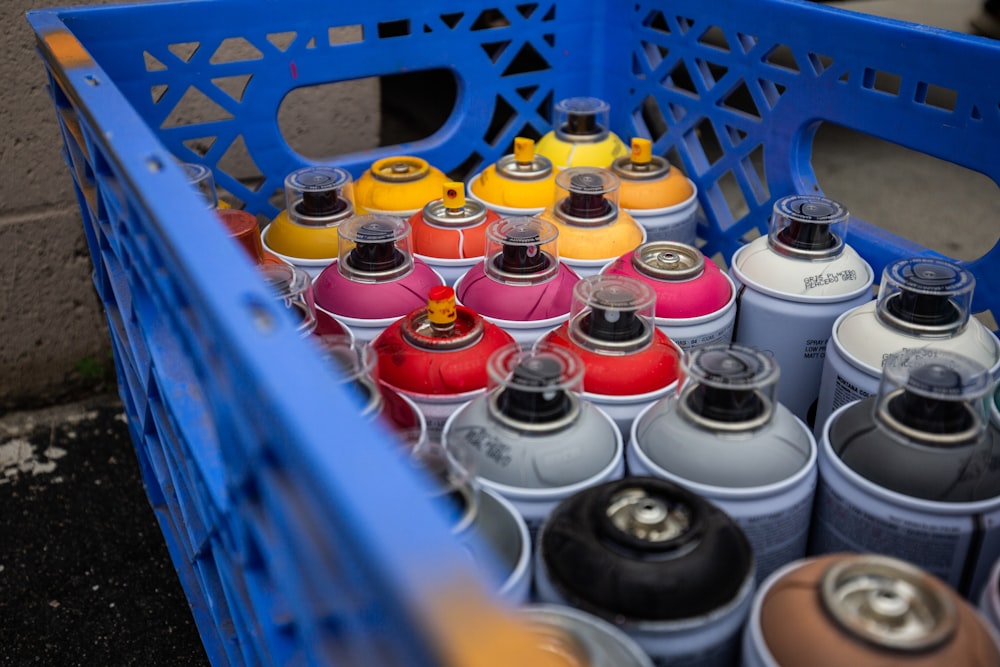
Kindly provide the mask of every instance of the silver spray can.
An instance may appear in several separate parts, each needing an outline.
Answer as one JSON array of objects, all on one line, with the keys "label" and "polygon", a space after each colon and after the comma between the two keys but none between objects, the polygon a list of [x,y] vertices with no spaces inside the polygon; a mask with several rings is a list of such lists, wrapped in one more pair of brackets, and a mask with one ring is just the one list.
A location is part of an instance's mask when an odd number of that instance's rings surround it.
[{"label": "silver spray can", "polygon": [[663,399],[646,409],[633,424],[626,456],[630,474],[662,477],[689,488],[719,506],[741,526],[754,550],[758,583],[777,568],[805,555],[817,475],[817,446],[807,426],[775,400],[779,371],[772,357],[752,348],[735,344],[702,347],[686,354],[683,364],[683,380],[676,395]]},{"label": "silver spray can", "polygon": [[736,289],[731,278],[692,245],[669,241],[655,241],[642,244],[635,250],[606,265],[600,273],[607,275],[625,275],[641,280],[650,286],[656,294],[655,324],[681,348],[688,351],[704,345],[730,342],[736,317]]},{"label": "silver spray can", "polygon": [[558,502],[582,489],[624,475],[623,441],[617,426],[608,415],[579,395],[584,370],[582,362],[570,349],[542,345],[531,352],[514,343],[492,353],[487,364],[491,387],[486,394],[467,403],[450,416],[445,425],[442,438],[450,452],[469,452],[480,484],[511,501],[524,517],[533,533]]},{"label": "silver spray can", "polygon": [[538,538],[535,561],[536,594],[544,602],[572,605],[617,625],[637,642],[658,665],[683,665],[687,667],[731,667],[738,660],[739,632],[749,613],[754,587],[752,548],[738,525],[718,507],[692,492],[666,480],[649,477],[629,477],[581,491],[559,504],[543,525]]},{"label": "silver spray can", "polygon": [[1000,340],[981,323],[970,316],[975,279],[972,273],[951,261],[935,258],[907,258],[890,263],[884,270],[877,300],[858,306],[843,314],[835,322],[826,352],[815,423],[817,437],[825,421],[834,410],[849,402],[870,396],[877,391],[884,361],[889,354],[902,350],[950,350],[971,358],[989,369],[994,380],[1000,377]]},{"label": "silver spray can", "polygon": [[775,573],[758,590],[743,637],[742,666],[747,667],[931,667],[994,667],[1000,663],[1000,657],[993,633],[968,603],[936,577],[904,561],[878,555],[842,553],[798,561]]},{"label": "silver spray can", "polygon": [[906,559],[940,577],[972,600],[977,598],[1000,551],[1000,430],[988,423],[987,400],[992,385],[985,367],[957,354],[942,351],[928,357],[918,350],[893,354],[887,360],[878,394],[838,409],[827,421],[819,445],[820,478],[810,541],[811,554],[861,550]]},{"label": "silver spray can", "polygon": [[553,658],[553,663],[566,667],[653,667],[652,661],[637,643],[613,625],[592,615],[570,607],[557,605],[533,604],[521,608],[518,615],[526,622],[529,630],[538,640],[538,644],[542,651]]},{"label": "silver spray can", "polygon": [[759,238],[737,250],[731,261],[731,273],[737,285],[737,320],[733,340],[772,353],[783,372],[777,399],[810,426],[809,412],[818,396],[826,345],[836,319],[841,313],[872,299],[873,269],[844,240],[849,213],[841,203],[822,197],[807,195],[793,195],[776,200],[767,237]]},{"label": "silver spray can", "polygon": [[480,485],[476,479],[474,471],[475,461],[462,452],[449,453],[437,442],[425,438],[410,450],[410,462],[430,478],[431,499],[441,507],[450,521],[451,532],[465,549],[474,564],[494,584],[493,592],[503,600],[521,605],[529,600],[531,584],[531,543],[527,525],[514,507],[505,499]]}]

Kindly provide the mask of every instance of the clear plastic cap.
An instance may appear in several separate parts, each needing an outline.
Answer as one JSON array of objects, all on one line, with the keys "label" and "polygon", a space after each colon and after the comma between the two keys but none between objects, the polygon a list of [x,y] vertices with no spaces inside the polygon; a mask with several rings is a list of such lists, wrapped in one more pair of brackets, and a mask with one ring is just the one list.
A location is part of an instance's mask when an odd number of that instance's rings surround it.
[{"label": "clear plastic cap", "polygon": [[770,422],[777,402],[778,365],[770,354],[749,346],[734,343],[709,345],[690,351],[682,361],[683,380],[678,385],[678,402],[683,413],[698,424],[717,430],[749,430],[759,428]]},{"label": "clear plastic cap", "polygon": [[353,179],[349,172],[339,167],[327,166],[311,166],[296,170],[287,175],[285,179],[285,191],[286,209],[290,220],[297,224],[314,227],[328,227],[337,225],[354,213]]},{"label": "clear plastic cap", "polygon": [[449,443],[447,448],[440,442],[430,437],[418,443],[411,451],[411,462],[431,477],[435,487],[431,497],[442,504],[451,521],[451,531],[453,535],[459,535],[469,530],[475,521],[480,503],[480,485],[476,476],[476,453],[471,446],[465,443]]},{"label": "clear plastic cap", "polygon": [[557,243],[558,229],[550,223],[539,218],[518,216],[500,219],[488,225],[486,232],[485,274],[498,282],[517,285],[542,283],[555,276],[559,270]]},{"label": "clear plastic cap", "polygon": [[638,351],[649,346],[653,338],[655,309],[655,293],[649,285],[637,279],[626,276],[600,274],[581,279],[574,287],[571,315],[568,325],[570,338],[581,347],[596,351],[624,354]]},{"label": "clear plastic cap", "polygon": [[522,425],[540,425],[549,427],[566,422],[578,412],[578,401],[575,397],[582,389],[584,366],[579,357],[568,348],[543,343],[532,350],[524,350],[516,342],[500,348],[490,356],[487,365],[489,380],[491,413],[502,420]]},{"label": "clear plastic cap", "polygon": [[606,101],[593,97],[571,97],[560,101],[554,106],[555,116],[554,132],[558,138],[568,141],[600,141],[609,135],[610,106]]},{"label": "clear plastic cap", "polygon": [[882,322],[895,329],[918,335],[952,335],[965,327],[970,317],[975,281],[973,274],[963,267],[948,260],[927,257],[897,260],[884,268],[878,297],[876,314]]},{"label": "clear plastic cap", "polygon": [[772,249],[781,254],[804,259],[824,259],[838,256],[843,250],[849,217],[849,212],[843,204],[828,198],[816,195],[792,195],[778,199],[774,204],[769,227],[768,242]]},{"label": "clear plastic cap", "polygon": [[305,270],[289,265],[266,264],[258,266],[265,280],[275,293],[276,299],[292,312],[298,324],[296,330],[301,336],[306,337],[312,334],[317,325],[311,277]]},{"label": "clear plastic cap", "polygon": [[205,165],[194,163],[182,163],[182,167],[188,180],[195,188],[206,204],[206,207],[211,210],[217,209],[219,204],[218,195],[212,171]]},{"label": "clear plastic cap", "polygon": [[382,406],[381,394],[378,389],[377,362],[377,354],[372,346],[358,341],[347,335],[328,334],[318,337],[317,341],[324,357],[336,371],[338,383],[354,387],[363,407],[361,417],[369,417],[379,413]]},{"label": "clear plastic cap", "polygon": [[620,178],[608,169],[597,167],[570,167],[557,174],[555,179],[556,189],[554,212],[556,216],[567,223],[585,226],[608,224],[617,218],[619,208],[618,204],[619,198]]},{"label": "clear plastic cap", "polygon": [[985,431],[988,421],[990,396],[993,385],[989,372],[983,365],[962,355],[950,351],[921,348],[900,351],[890,355],[885,363],[875,406],[875,421],[895,437],[931,444],[957,445],[976,440]]},{"label": "clear plastic cap", "polygon": [[413,270],[411,227],[406,219],[382,214],[367,214],[353,217],[338,228],[339,240],[339,257],[338,266],[340,273],[351,280],[376,283],[398,279]]}]

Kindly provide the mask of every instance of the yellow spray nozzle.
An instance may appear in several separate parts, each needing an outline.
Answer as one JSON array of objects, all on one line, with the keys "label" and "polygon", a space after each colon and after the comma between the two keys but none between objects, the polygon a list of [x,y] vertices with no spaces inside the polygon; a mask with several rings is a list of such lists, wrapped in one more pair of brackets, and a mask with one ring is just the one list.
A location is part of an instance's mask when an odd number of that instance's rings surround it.
[{"label": "yellow spray nozzle", "polygon": [[433,325],[441,325],[446,326],[454,323],[457,319],[455,291],[452,287],[441,285],[433,288],[428,292],[427,313],[428,321]]},{"label": "yellow spray nozzle", "polygon": [[635,164],[645,165],[650,163],[652,159],[652,143],[649,139],[641,138],[633,138],[631,144],[631,161]]},{"label": "yellow spray nozzle", "polygon": [[516,137],[514,140],[514,151],[515,161],[521,163],[529,163],[534,160],[535,150],[535,143],[532,139],[524,137]]},{"label": "yellow spray nozzle", "polygon": [[443,186],[443,202],[446,209],[464,209],[466,203],[464,183],[459,182],[446,182]]}]

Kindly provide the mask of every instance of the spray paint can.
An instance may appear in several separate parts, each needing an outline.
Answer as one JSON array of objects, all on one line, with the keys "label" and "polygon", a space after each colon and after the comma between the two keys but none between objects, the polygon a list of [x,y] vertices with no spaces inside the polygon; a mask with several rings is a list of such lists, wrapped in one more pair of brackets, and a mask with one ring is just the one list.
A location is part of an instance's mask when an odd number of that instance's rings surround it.
[{"label": "spray paint can", "polygon": [[652,661],[637,643],[613,625],[592,615],[570,607],[556,605],[532,604],[521,608],[518,612],[522,620],[527,622],[529,630],[538,637],[540,648],[566,667],[653,667]]},{"label": "spray paint can", "polygon": [[990,575],[979,599],[978,609],[982,616],[996,632],[1000,632],[1000,559],[998,559],[991,570]]},{"label": "spray paint can", "polygon": [[410,441],[417,445],[426,439],[426,422],[421,412],[413,401],[379,380],[377,369],[377,356],[372,346],[359,343],[350,336],[336,335],[316,336],[321,352],[336,370],[337,381],[358,405],[358,415],[362,420],[381,423],[405,440]]},{"label": "spray paint can", "polygon": [[843,553],[794,562],[771,576],[756,593],[750,618],[743,633],[742,667],[882,667],[887,665],[933,667],[995,667],[1000,661],[994,637],[973,608],[935,577],[906,561],[877,555]]},{"label": "spray paint can", "polygon": [[581,360],[567,348],[543,346],[526,352],[516,343],[493,352],[487,364],[491,390],[458,409],[448,420],[444,428],[443,441],[448,451],[465,450],[474,460],[474,469],[481,484],[510,500],[535,532],[554,507],[562,500],[587,487],[621,477],[624,472],[623,441],[617,427],[608,415],[578,396],[584,370]]},{"label": "spray paint can", "polygon": [[633,138],[631,144],[631,154],[617,158],[611,166],[612,171],[621,179],[620,204],[646,230],[648,241],[674,241],[693,246],[696,240],[698,202],[696,185],[677,169],[672,167],[665,157],[653,155],[651,141],[644,138]]},{"label": "spray paint can", "polygon": [[809,414],[817,400],[826,347],[835,320],[841,313],[872,300],[873,269],[844,240],[849,213],[843,205],[827,198],[809,195],[792,195],[775,201],[768,236],[759,238],[737,250],[731,261],[731,273],[737,285],[737,322],[732,340],[772,353],[783,373],[777,399],[810,426],[814,420]]},{"label": "spray paint can", "polygon": [[742,527],[754,550],[758,583],[782,565],[805,556],[817,476],[817,446],[809,429],[775,398],[779,371],[772,358],[755,349],[735,344],[702,347],[687,354],[683,362],[684,378],[676,395],[664,398],[648,408],[634,421],[627,452],[629,474],[658,476],[680,484],[718,505]]},{"label": "spray paint can", "polygon": [[503,156],[495,163],[474,176],[470,181],[469,190],[470,197],[483,203],[486,207],[502,216],[533,216],[539,214],[552,205],[555,191],[554,172],[551,160],[535,153],[535,142],[529,138],[517,137],[514,141],[514,152]]},{"label": "spray paint can", "polygon": [[255,216],[246,211],[228,208],[216,211],[217,218],[223,223],[229,234],[243,249],[252,262],[258,265],[267,264],[284,264],[288,263],[272,253],[264,250],[261,240],[260,232],[257,220]]},{"label": "spray paint can", "polygon": [[500,219],[497,214],[489,210],[480,202],[466,200],[464,183],[456,182],[445,183],[442,198],[428,202],[421,211],[411,217],[409,221],[412,229],[414,255],[435,269],[445,280],[447,285],[453,285],[458,278],[473,266],[481,262],[485,253],[487,225]]},{"label": "spray paint can", "polygon": [[389,325],[372,343],[378,357],[379,378],[397,391],[411,398],[418,406],[426,419],[429,440],[439,441],[447,418],[463,404],[486,392],[488,384],[488,374],[483,361],[499,348],[515,342],[510,335],[472,310],[456,304],[453,288],[442,285],[429,290],[427,303]]},{"label": "spray paint can", "polygon": [[557,226],[560,239],[560,250],[563,260],[582,277],[594,275],[610,261],[636,248],[646,240],[645,231],[629,214],[621,210],[618,204],[618,193],[620,179],[607,169],[591,167],[573,167],[560,172],[556,177],[556,189],[555,204],[539,216]]},{"label": "spray paint can", "polygon": [[263,231],[261,237],[264,248],[287,262],[305,269],[314,278],[337,258],[339,242],[338,227],[355,214],[353,199],[353,179],[347,170],[330,166],[310,166],[292,172],[284,179],[286,208],[277,215]]},{"label": "spray paint can", "polygon": [[638,279],[649,285],[656,293],[655,324],[684,350],[690,351],[703,346],[731,342],[736,315],[736,289],[731,279],[695,247],[674,241],[649,241],[607,265],[601,273],[611,275],[623,275]]},{"label": "spray paint can", "polygon": [[976,319],[970,316],[975,279],[971,272],[948,260],[933,258],[909,258],[893,262],[884,269],[878,299],[854,308],[840,316],[835,322],[824,362],[815,427],[818,435],[825,421],[834,410],[849,402],[870,396],[877,391],[885,358],[893,352],[909,349],[950,350],[971,358],[989,369],[994,380],[1000,377],[1000,340]]},{"label": "spray paint can", "polygon": [[474,476],[474,462],[456,452],[459,457],[449,456],[438,442],[425,439],[410,451],[410,462],[431,478],[431,499],[444,510],[451,526],[451,532],[465,549],[475,566],[492,581],[496,594],[504,601],[523,605],[528,601],[531,585],[531,544],[527,526],[514,507],[499,495],[481,487]]},{"label": "spray paint can", "polygon": [[649,285],[625,276],[599,275],[583,279],[574,286],[574,299],[570,319],[538,340],[538,344],[550,344],[569,348],[582,359],[584,364],[583,397],[606,411],[615,421],[624,436],[629,433],[633,419],[647,406],[664,397],[675,388],[679,372],[679,363],[682,352],[667,336],[654,326],[655,295]]},{"label": "spray paint can", "polygon": [[665,480],[648,477],[628,477],[582,491],[559,504],[540,529],[535,560],[536,593],[542,602],[571,605],[614,624],[635,640],[658,665],[682,664],[693,667],[723,667],[737,663],[740,630],[749,613],[754,589],[754,567],[751,547],[741,529],[723,511],[696,494]]},{"label": "spray paint can", "polygon": [[616,159],[628,153],[628,149],[619,137],[609,130],[610,106],[606,101],[592,97],[572,97],[558,101],[554,108],[555,118],[552,130],[543,136],[537,144],[537,153],[548,158],[558,170],[581,166],[609,168]]},{"label": "spray paint can", "polygon": [[379,215],[360,215],[340,226],[339,258],[315,278],[316,308],[345,322],[362,342],[367,342],[376,336],[392,322],[423,305],[425,296],[432,287],[445,284],[443,278],[422,260],[413,257],[409,224],[402,218]]},{"label": "spray paint can", "polygon": [[275,299],[285,307],[291,314],[296,325],[294,330],[303,338],[314,335],[317,325],[316,311],[314,301],[313,287],[309,275],[300,267],[285,265],[264,265],[260,267],[260,271],[266,283],[273,291]]},{"label": "spray paint can", "polygon": [[559,260],[557,245],[558,231],[552,224],[538,218],[515,217],[497,220],[487,228],[487,246],[484,260],[467,271],[454,285],[458,301],[507,331],[524,347],[530,347],[539,337],[567,320],[571,312],[574,286],[581,279],[573,270]]},{"label": "spray paint can", "polygon": [[446,175],[423,159],[412,156],[392,156],[375,161],[355,184],[355,199],[359,214],[365,213],[398,216],[407,219],[422,210],[425,204],[439,196],[448,179]]},{"label": "spray paint can", "polygon": [[908,560],[940,577],[972,600],[978,598],[992,565],[1000,555],[1000,430],[988,423],[987,398],[992,385],[985,368],[961,355],[940,350],[928,358],[920,350],[896,353],[887,360],[877,395],[841,407],[827,420],[819,446],[820,479],[810,541],[810,553],[818,554],[849,550],[878,553]]}]

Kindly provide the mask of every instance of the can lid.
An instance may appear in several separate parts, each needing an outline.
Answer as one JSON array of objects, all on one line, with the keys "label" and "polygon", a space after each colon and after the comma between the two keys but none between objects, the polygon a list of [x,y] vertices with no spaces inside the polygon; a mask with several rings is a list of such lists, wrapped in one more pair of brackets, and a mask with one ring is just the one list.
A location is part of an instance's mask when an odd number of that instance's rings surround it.
[{"label": "can lid", "polygon": [[610,105],[603,100],[593,97],[571,97],[559,101],[554,108],[556,119],[554,130],[557,137],[565,141],[581,141],[594,142],[602,140],[608,136]]},{"label": "can lid", "polygon": [[658,179],[667,175],[672,167],[665,158],[652,154],[652,142],[648,139],[636,137],[631,140],[631,154],[616,159],[611,166],[612,171],[622,179],[634,181]]},{"label": "can lid", "polygon": [[552,211],[558,219],[566,224],[577,226],[598,226],[611,223],[618,218],[618,190],[620,186],[620,179],[608,169],[592,167],[570,167],[556,174],[556,203]]},{"label": "can lid", "polygon": [[478,341],[484,333],[485,324],[482,318],[472,310],[457,305],[453,287],[440,285],[430,289],[428,296],[428,305],[424,308],[417,309],[405,316],[402,322],[401,332],[404,339],[420,348],[430,350],[450,350],[466,347]]},{"label": "can lid", "polygon": [[488,225],[486,231],[485,273],[498,282],[517,285],[542,283],[556,276],[559,270],[557,243],[558,229],[550,223],[539,218],[518,216],[500,219]]},{"label": "can lid", "polygon": [[428,176],[430,172],[430,165],[426,160],[413,156],[394,156],[377,160],[370,166],[370,174],[377,180],[385,182],[400,183],[412,182]]},{"label": "can lid", "polygon": [[340,384],[349,387],[359,400],[361,405],[360,417],[373,418],[382,412],[383,406],[382,395],[378,388],[377,363],[377,355],[372,347],[359,343],[350,336],[341,334],[335,335],[329,334],[318,337],[318,342],[324,357],[337,372],[337,379]]},{"label": "can lid", "polygon": [[572,423],[579,416],[580,406],[577,394],[582,387],[584,368],[582,361],[575,353],[564,347],[544,344],[532,350],[523,350],[517,342],[499,349],[490,356],[487,366],[491,387],[489,406],[490,413],[500,421],[519,430],[542,431],[558,430]]},{"label": "can lid", "polygon": [[902,259],[887,265],[883,272],[876,312],[878,318],[889,327],[912,334],[924,336],[950,336],[962,330],[969,320],[975,283],[974,275],[959,264],[943,259],[927,257]]},{"label": "can lid", "polygon": [[182,163],[182,167],[189,182],[193,185],[205,202],[207,208],[211,210],[218,208],[218,196],[213,174],[211,170],[207,166],[196,163]]},{"label": "can lid", "polygon": [[665,622],[702,617],[733,604],[741,595],[749,594],[753,568],[752,550],[742,530],[727,514],[697,494],[664,479],[648,477],[628,477],[585,489],[560,502],[544,523],[538,539],[539,557],[553,586],[568,604],[619,624],[626,622]]},{"label": "can lid", "polygon": [[946,588],[934,582],[928,574],[902,560],[874,555],[859,555],[835,562],[823,574],[820,586],[821,599],[825,608],[838,625],[849,634],[881,648],[907,652],[927,651],[947,641],[957,630],[957,609]]},{"label": "can lid", "polygon": [[689,280],[699,275],[704,271],[705,263],[704,255],[696,248],[684,243],[669,241],[655,241],[640,245],[632,254],[632,264],[636,270],[655,279],[673,281]]},{"label": "can lid", "polygon": [[735,343],[703,346],[689,352],[682,362],[685,378],[678,389],[680,410],[687,418],[701,426],[714,430],[733,431],[745,431],[759,428],[770,422],[775,408],[779,369],[772,356],[751,347]]},{"label": "can lid", "polygon": [[849,214],[845,206],[838,202],[818,195],[792,195],[778,199],[774,204],[769,229],[768,243],[776,252],[793,257],[805,259],[823,259],[838,256],[843,250],[845,232]]},{"label": "can lid", "polygon": [[457,228],[471,227],[479,224],[487,218],[487,209],[481,202],[466,199],[464,183],[459,182],[446,182],[443,187],[442,199],[429,201],[425,206],[422,213],[424,220],[440,227]]},{"label": "can lid", "polygon": [[927,444],[942,446],[959,445],[974,441],[983,433],[988,423],[988,400],[993,384],[988,370],[976,361],[946,350],[916,349],[891,354],[885,363],[877,399],[875,416],[877,423],[892,434]]},{"label": "can lid", "polygon": [[653,340],[655,304],[655,293],[650,286],[637,279],[628,276],[599,274],[582,279],[574,285],[571,315],[568,327],[569,336],[577,344],[590,350],[622,354],[636,352],[649,346]]},{"label": "can lid", "polygon": [[652,661],[638,644],[621,630],[605,621],[583,611],[562,605],[548,604],[529,604],[518,608],[518,614],[527,618],[530,630],[535,633],[543,651],[550,654],[565,667],[652,667]]},{"label": "can lid", "polygon": [[469,448],[455,447],[447,449],[439,442],[431,438],[427,438],[418,443],[410,453],[410,461],[424,472],[430,475],[433,486],[431,494],[431,498],[442,502],[451,519],[451,534],[456,535],[463,533],[474,525],[481,506],[481,488],[476,478],[475,458]]},{"label": "can lid", "polygon": [[406,220],[389,215],[360,215],[349,220],[337,227],[340,240],[338,269],[342,275],[353,280],[365,282],[383,282],[397,279],[409,273],[413,267],[413,260],[409,245],[410,227]]},{"label": "can lid", "polygon": [[311,277],[305,270],[288,264],[264,264],[257,267],[264,279],[274,292],[277,300],[292,313],[297,322],[296,331],[302,338],[311,336],[317,325]]},{"label": "can lid", "polygon": [[313,227],[327,227],[336,225],[352,215],[354,211],[352,186],[353,180],[349,172],[339,167],[327,166],[309,166],[292,172],[287,175],[284,182],[286,204],[289,220],[296,224]]}]

